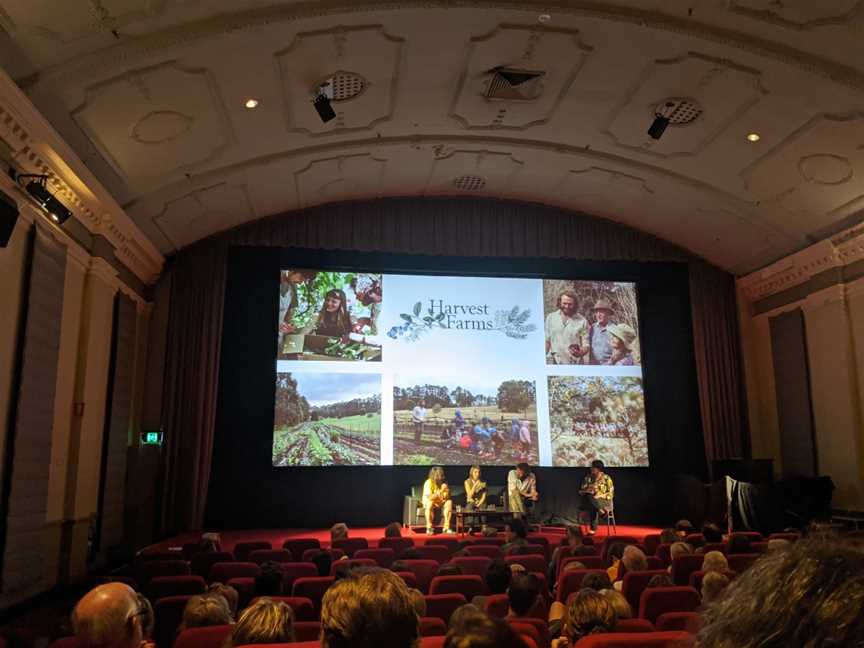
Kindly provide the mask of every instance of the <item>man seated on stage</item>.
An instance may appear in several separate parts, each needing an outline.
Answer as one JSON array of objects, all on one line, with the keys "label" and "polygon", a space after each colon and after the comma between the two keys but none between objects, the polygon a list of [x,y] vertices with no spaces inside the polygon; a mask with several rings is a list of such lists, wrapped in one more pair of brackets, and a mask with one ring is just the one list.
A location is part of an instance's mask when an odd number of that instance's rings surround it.
[{"label": "man seated on stage", "polygon": [[443,468],[433,466],[430,470],[428,479],[424,482],[422,500],[428,536],[433,534],[433,523],[435,511],[440,509],[443,515],[444,534],[455,534],[451,527],[452,505],[449,488],[446,483]]},{"label": "man seated on stage", "polygon": [[612,479],[603,472],[605,465],[600,459],[592,461],[590,472],[584,479],[579,492],[583,496],[579,509],[588,513],[590,520],[590,526],[589,535],[596,535],[599,516],[604,515],[610,510],[614,496],[614,485]]},{"label": "man seated on stage", "polygon": [[515,468],[508,473],[508,495],[510,510],[516,516],[526,515],[528,506],[526,501],[537,502],[539,495],[536,486],[536,477],[531,471],[530,466],[526,463],[518,463]]}]

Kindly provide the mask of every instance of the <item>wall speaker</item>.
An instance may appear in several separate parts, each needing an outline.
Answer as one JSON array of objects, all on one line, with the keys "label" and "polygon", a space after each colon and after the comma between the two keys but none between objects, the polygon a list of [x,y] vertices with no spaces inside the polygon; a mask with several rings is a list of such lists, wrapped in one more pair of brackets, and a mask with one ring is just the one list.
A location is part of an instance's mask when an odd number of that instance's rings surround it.
[{"label": "wall speaker", "polygon": [[0,249],[7,246],[15,227],[18,218],[19,212],[16,201],[6,194],[0,191]]}]

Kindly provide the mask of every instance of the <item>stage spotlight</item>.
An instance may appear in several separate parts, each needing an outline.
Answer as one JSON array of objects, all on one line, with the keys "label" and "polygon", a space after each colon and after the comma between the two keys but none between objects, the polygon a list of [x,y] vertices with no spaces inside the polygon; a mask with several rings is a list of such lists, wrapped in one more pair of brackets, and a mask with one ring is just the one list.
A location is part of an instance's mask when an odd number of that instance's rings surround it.
[{"label": "stage spotlight", "polygon": [[34,178],[24,186],[31,196],[43,209],[54,222],[61,225],[71,217],[72,213],[68,208],[59,201],[47,187],[47,175],[38,175],[24,174],[17,177],[19,185],[23,179],[30,178]]},{"label": "stage spotlight", "polygon": [[655,117],[647,132],[650,137],[656,140],[660,139],[669,125],[671,116],[677,107],[676,103],[668,101],[662,107],[655,108]]},{"label": "stage spotlight", "polygon": [[336,117],[336,114],[332,107],[331,102],[333,98],[333,87],[332,82],[328,79],[320,84],[316,89],[312,101],[313,105],[323,123],[327,123]]}]

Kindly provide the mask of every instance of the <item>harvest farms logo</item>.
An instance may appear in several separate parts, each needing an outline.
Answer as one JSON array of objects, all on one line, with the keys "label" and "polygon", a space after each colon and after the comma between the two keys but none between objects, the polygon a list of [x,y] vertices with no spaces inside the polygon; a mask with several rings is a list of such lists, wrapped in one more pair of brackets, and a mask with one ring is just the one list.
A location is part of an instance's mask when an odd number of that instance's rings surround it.
[{"label": "harvest farms logo", "polygon": [[399,314],[403,321],[402,325],[392,327],[387,334],[392,339],[402,338],[408,341],[416,341],[422,335],[436,328],[451,330],[500,331],[510,338],[525,339],[529,333],[535,330],[536,326],[528,321],[531,314],[530,309],[521,310],[517,304],[511,310],[499,310],[491,314],[488,305],[447,304],[441,299],[430,299],[425,315],[421,315],[423,308],[422,302],[416,302],[411,313]]}]

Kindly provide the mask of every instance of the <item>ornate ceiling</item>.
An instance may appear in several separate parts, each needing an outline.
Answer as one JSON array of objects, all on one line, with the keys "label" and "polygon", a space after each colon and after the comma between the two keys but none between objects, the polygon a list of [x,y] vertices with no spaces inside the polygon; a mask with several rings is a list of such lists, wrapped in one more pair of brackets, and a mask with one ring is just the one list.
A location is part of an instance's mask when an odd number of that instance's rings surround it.
[{"label": "ornate ceiling", "polygon": [[[614,220],[670,240],[737,274],[749,272],[859,221],[864,201],[864,59],[861,48],[864,0],[621,0],[617,2],[368,2],[361,0],[274,3],[255,0],[0,0],[0,24],[6,32],[0,50],[4,68],[150,241],[167,255],[205,236],[257,218],[325,202],[394,195],[482,195],[559,205]],[[543,73],[520,100],[486,99],[492,69],[502,66]],[[670,126],[658,142],[646,136],[656,104],[668,98],[687,99],[695,108],[684,124]],[[345,100],[334,102],[337,118],[323,125],[309,101],[312,87],[337,74]],[[253,110],[243,106],[250,97],[260,102]]]}]

